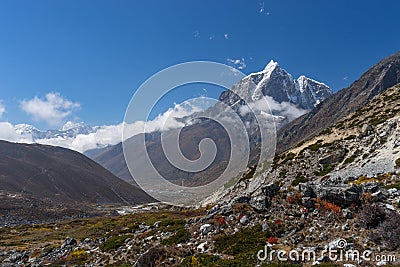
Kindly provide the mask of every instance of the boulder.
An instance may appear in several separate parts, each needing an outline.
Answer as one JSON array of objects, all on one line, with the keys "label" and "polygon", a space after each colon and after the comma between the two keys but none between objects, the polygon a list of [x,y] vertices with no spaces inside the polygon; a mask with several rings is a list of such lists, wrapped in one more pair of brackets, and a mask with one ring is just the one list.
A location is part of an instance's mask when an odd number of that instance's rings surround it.
[{"label": "boulder", "polygon": [[362,136],[366,136],[370,135],[373,131],[373,130],[372,126],[367,124],[363,124],[363,125],[360,130],[360,135]]},{"label": "boulder", "polygon": [[213,226],[210,224],[203,224],[200,228],[200,233],[201,231],[202,235],[206,235],[213,230]]},{"label": "boulder", "polygon": [[274,183],[272,183],[268,185],[262,188],[261,187],[261,192],[252,196],[250,199],[249,204],[255,209],[262,212],[267,210],[271,203],[272,198],[278,194],[280,189],[280,186]]},{"label": "boulder", "polygon": [[244,216],[240,218],[240,223],[244,225],[248,223],[249,220],[247,216],[245,214]]},{"label": "boulder", "polygon": [[319,163],[322,164],[328,164],[339,163],[343,161],[348,152],[348,150],[343,148],[341,149],[339,149],[331,153],[327,156],[319,160]]},{"label": "boulder", "polygon": [[312,198],[318,198],[326,200],[342,207],[346,207],[352,204],[358,204],[362,193],[362,189],[358,185],[354,184],[351,185],[347,184],[323,185],[321,184],[316,185],[314,184],[309,184],[303,185],[299,188],[303,194],[303,197]]},{"label": "boulder", "polygon": [[67,237],[61,247],[62,249],[67,248],[71,248],[77,245],[77,241],[75,239],[71,238],[68,237],[68,239]]}]

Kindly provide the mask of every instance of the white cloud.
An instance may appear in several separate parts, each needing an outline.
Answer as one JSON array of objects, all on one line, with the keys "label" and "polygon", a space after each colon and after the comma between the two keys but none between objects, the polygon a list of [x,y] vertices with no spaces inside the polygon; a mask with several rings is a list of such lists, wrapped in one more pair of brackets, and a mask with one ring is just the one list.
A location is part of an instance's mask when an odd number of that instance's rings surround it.
[{"label": "white cloud", "polygon": [[240,112],[242,116],[246,115],[248,113],[252,111],[250,110],[257,111],[261,111],[274,114],[272,115],[280,115],[286,117],[290,121],[291,121],[300,116],[308,112],[308,110],[301,109],[297,107],[293,104],[288,102],[284,102],[280,103],[276,101],[270,96],[264,96],[263,98],[240,108]]},{"label": "white cloud", "polygon": [[196,101],[187,101],[182,104],[175,104],[174,108],[170,108],[165,112],[159,115],[152,120],[146,122],[142,121],[138,121],[131,124],[125,125],[128,138],[135,135],[142,133],[144,128],[146,133],[149,133],[157,131],[166,131],[184,126],[184,123],[176,119],[185,117],[190,115],[196,112],[198,112],[207,108],[207,102],[204,106],[204,102],[201,101],[201,98],[196,98]]},{"label": "white cloud", "polygon": [[194,30],[196,31],[193,31],[192,36],[193,34],[193,37],[197,39],[198,38],[200,38],[200,32],[198,30]]},{"label": "white cloud", "polygon": [[4,105],[2,100],[0,100],[0,119],[2,116],[6,111],[5,105]]},{"label": "white cloud", "polygon": [[262,13],[264,13],[265,9],[264,5],[265,7],[265,3],[263,2],[258,3],[260,4],[260,8],[259,12]]},{"label": "white cloud", "polygon": [[236,68],[240,70],[245,69],[243,68],[247,68],[246,67],[245,59],[244,58],[238,59],[233,59],[229,58],[228,57],[227,62],[232,65]]},{"label": "white cloud", "polygon": [[0,140],[3,140],[12,142],[31,143],[32,141],[32,137],[29,135],[24,135],[17,133],[17,132],[12,124],[8,122],[0,122]]},{"label": "white cloud", "polygon": [[264,2],[260,2],[259,4],[260,6],[259,13],[262,14],[266,14],[268,17],[271,13],[267,11],[266,11],[265,7],[265,3]]},{"label": "white cloud", "polygon": [[20,105],[21,109],[31,116],[33,120],[38,121],[43,121],[52,126],[58,126],[62,123],[64,119],[71,115],[72,111],[80,107],[80,104],[69,100],[64,98],[58,93],[52,93],[54,92],[46,94],[44,99],[40,98],[36,96],[32,99],[28,100],[21,100]]},{"label": "white cloud", "polygon": [[[123,128],[124,124],[99,126],[95,127],[93,132],[88,134],[79,134],[72,138],[67,138],[59,136],[52,138],[34,140],[32,134],[23,134],[19,131],[16,131],[15,126],[7,122],[0,123],[0,140],[4,140],[13,142],[28,143],[37,143],[56,146],[59,146],[82,152],[111,145],[115,145],[122,141]],[[144,132],[144,128],[147,133],[163,130],[164,131],[184,126],[184,123],[176,119],[181,118],[202,110],[206,107],[202,101],[196,101],[194,102],[186,102],[182,104],[176,104],[175,107],[169,109],[152,120],[146,122],[142,121],[137,121],[133,123],[124,125],[129,133],[127,138]]]},{"label": "white cloud", "polygon": [[224,37],[227,41],[229,38],[229,34],[227,32],[225,35],[224,33]]},{"label": "white cloud", "polygon": [[13,125],[7,122],[0,122],[0,138],[1,140],[12,141],[17,141],[19,138],[18,134],[16,132],[13,127]]}]

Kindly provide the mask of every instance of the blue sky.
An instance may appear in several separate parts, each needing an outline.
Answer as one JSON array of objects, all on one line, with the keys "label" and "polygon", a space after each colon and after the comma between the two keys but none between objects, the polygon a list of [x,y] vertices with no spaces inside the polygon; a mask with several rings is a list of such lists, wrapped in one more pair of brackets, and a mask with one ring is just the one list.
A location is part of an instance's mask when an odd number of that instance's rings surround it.
[{"label": "blue sky", "polygon": [[58,93],[60,98],[70,100],[64,103],[71,108],[71,113],[64,116],[63,120],[69,119],[83,121],[93,125],[116,124],[122,121],[126,107],[133,93],[150,76],[167,67],[179,63],[196,60],[207,60],[226,63],[228,59],[244,59],[246,67],[241,71],[249,73],[261,70],[272,59],[278,61],[283,68],[296,77],[302,74],[326,83],[335,91],[347,86],[377,61],[399,50],[400,34],[398,16],[400,0],[365,0],[361,1],[337,0],[288,0],[262,1],[242,0],[164,1],[158,0],[132,1],[84,1],[40,0],[36,1],[0,0],[0,106],[6,107],[0,120],[14,123],[31,123],[40,128],[50,128],[49,123],[42,119],[33,120],[32,116],[21,110],[21,103],[37,98],[42,101],[49,92]]}]

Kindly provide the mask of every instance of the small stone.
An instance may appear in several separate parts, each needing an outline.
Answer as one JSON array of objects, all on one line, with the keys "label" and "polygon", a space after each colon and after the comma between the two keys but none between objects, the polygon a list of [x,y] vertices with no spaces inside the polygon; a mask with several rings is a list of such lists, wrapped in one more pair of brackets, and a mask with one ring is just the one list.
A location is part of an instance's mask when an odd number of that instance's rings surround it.
[{"label": "small stone", "polygon": [[267,222],[264,222],[262,225],[262,231],[264,232],[268,230],[270,230],[270,228]]},{"label": "small stone", "polygon": [[204,242],[197,246],[197,250],[202,251],[200,252],[205,252],[207,249],[206,244],[207,246],[207,241]]},{"label": "small stone", "polygon": [[395,211],[396,211],[396,209],[393,205],[389,204],[386,204],[385,207],[390,210]]},{"label": "small stone", "polygon": [[387,265],[387,262],[385,261],[380,261],[375,264],[378,266],[383,266]]},{"label": "small stone", "polygon": [[349,209],[344,209],[342,210],[343,216],[347,219],[353,219],[354,217],[354,216],[353,212]]},{"label": "small stone", "polygon": [[206,235],[213,230],[213,226],[210,224],[205,224],[200,227],[200,232],[203,234],[201,235]]},{"label": "small stone", "polygon": [[247,224],[248,223],[248,219],[246,215],[245,215],[240,219],[240,223],[243,224]]},{"label": "small stone", "polygon": [[92,239],[88,238],[85,238],[83,242],[83,243],[88,244],[92,243]]}]

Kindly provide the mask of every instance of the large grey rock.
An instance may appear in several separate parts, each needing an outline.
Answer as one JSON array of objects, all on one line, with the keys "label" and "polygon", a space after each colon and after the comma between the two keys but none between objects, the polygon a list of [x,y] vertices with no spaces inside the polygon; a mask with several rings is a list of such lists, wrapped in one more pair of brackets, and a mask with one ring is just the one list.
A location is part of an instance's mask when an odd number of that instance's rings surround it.
[{"label": "large grey rock", "polygon": [[343,161],[348,152],[346,149],[338,149],[327,156],[319,160],[319,163],[324,164],[328,164],[339,163]]},{"label": "large grey rock", "polygon": [[360,130],[360,135],[362,136],[366,136],[370,135],[373,131],[373,130],[372,126],[367,124],[363,124],[363,125]]},{"label": "large grey rock", "polygon": [[304,196],[309,197],[315,197],[326,200],[340,206],[345,207],[359,202],[362,193],[362,189],[358,185],[354,184],[350,185],[346,184],[328,185],[322,185],[308,184],[301,187],[302,192]]},{"label": "large grey rock", "polygon": [[67,237],[61,247],[63,249],[67,248],[71,248],[77,245],[77,241],[75,239],[71,238],[68,237],[68,239]]},{"label": "large grey rock", "polygon": [[205,224],[201,226],[200,229],[201,234],[206,235],[210,232],[213,231],[213,226],[210,224]]},{"label": "large grey rock", "polygon": [[261,192],[252,196],[249,202],[250,205],[255,209],[259,211],[266,211],[269,206],[270,206],[272,198],[278,194],[280,189],[280,186],[274,183],[272,183],[268,185],[262,188],[261,187]]}]

